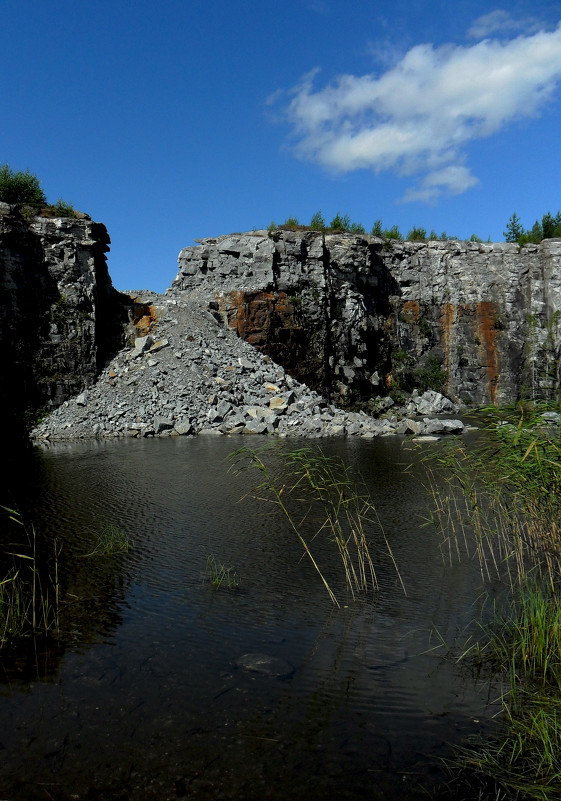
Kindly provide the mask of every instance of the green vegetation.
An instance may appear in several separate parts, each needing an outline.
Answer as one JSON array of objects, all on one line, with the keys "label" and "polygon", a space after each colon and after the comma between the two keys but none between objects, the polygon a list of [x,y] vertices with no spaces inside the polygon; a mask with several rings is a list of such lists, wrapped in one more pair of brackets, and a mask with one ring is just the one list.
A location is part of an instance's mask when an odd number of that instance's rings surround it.
[{"label": "green vegetation", "polygon": [[352,222],[348,214],[341,216],[338,212],[328,226],[321,211],[319,209],[312,217],[309,225],[301,225],[297,217],[288,217],[286,221],[278,226],[274,220],[269,225],[267,231],[272,232],[280,229],[291,230],[306,230],[319,231],[331,233],[340,233],[345,232],[361,234],[365,234],[365,227],[360,223]]},{"label": "green vegetation", "polygon": [[212,554],[207,557],[206,571],[206,575],[213,587],[217,590],[223,588],[230,590],[237,590],[240,586],[240,580],[234,568],[230,566],[218,561],[215,556]]},{"label": "green vegetation", "polygon": [[34,206],[41,206],[46,204],[46,197],[40,186],[40,182],[38,178],[27,170],[25,172],[12,170],[8,164],[4,164],[0,166],[0,201],[12,204],[26,204]]},{"label": "green vegetation", "polygon": [[[56,204],[47,205],[47,198],[40,185],[40,180],[28,170],[24,172],[14,170],[7,164],[2,164],[0,168],[0,201],[7,203],[39,208],[47,208],[54,212],[57,217],[75,217],[76,213],[72,205],[59,198]],[[29,213],[23,216],[30,217]]]},{"label": "green vegetation", "polygon": [[371,235],[381,237],[383,236],[382,222],[381,219],[377,219],[373,224],[371,231]]},{"label": "green vegetation", "polygon": [[515,212],[509,219],[507,224],[506,231],[502,232],[504,237],[506,242],[518,242],[524,231],[522,224]]},{"label": "green vegetation", "polygon": [[388,229],[384,229],[382,236],[387,239],[399,241],[403,241],[404,238],[400,231],[398,226],[395,225]]},{"label": "green vegetation", "polygon": [[56,204],[48,207],[54,211],[57,217],[65,217],[72,218],[76,217],[76,211],[71,203],[66,202],[60,197]]},{"label": "green vegetation", "polygon": [[[506,228],[503,234],[506,241],[523,245],[529,243],[538,243],[545,239],[556,237],[561,237],[561,210],[555,216],[548,212],[529,229],[525,228],[520,219],[515,212],[509,219]],[[338,211],[328,226],[320,209],[313,215],[309,225],[302,225],[296,217],[289,217],[284,223],[277,225],[273,220],[268,227],[268,231],[274,231],[279,229],[320,231],[328,233],[348,233],[365,234],[366,230],[361,223],[353,222],[346,212],[343,216]],[[398,226],[384,227],[381,218],[375,220],[370,231],[370,235],[390,240],[403,241],[439,241],[462,240],[466,238],[448,235],[445,231],[438,234],[434,228],[427,235],[427,229],[420,226],[413,226],[404,238]],[[485,241],[474,232],[467,241],[476,243],[491,242],[490,235]]]},{"label": "green vegetation", "polygon": [[18,548],[18,552],[6,552],[12,559],[12,565],[0,580],[0,649],[26,636],[34,636],[40,633],[59,632],[59,598],[58,563],[59,549],[56,540],[53,545],[54,551],[54,572],[45,578],[45,566],[41,564],[38,553],[35,527],[26,525],[17,511],[1,506],[8,514],[9,520],[22,527],[25,537],[24,547]]},{"label": "green vegetation", "polygon": [[493,424],[478,445],[467,448],[454,444],[440,454],[426,475],[439,474],[444,482],[444,490],[436,491],[436,482],[430,484],[434,501],[434,521],[443,536],[443,541],[449,554],[460,553],[462,545],[466,551],[470,541],[474,542],[484,577],[508,578],[512,589],[525,581],[528,573],[554,588],[561,577],[561,443],[558,429],[552,428],[542,414],[549,406],[520,405],[511,409],[492,410]]},{"label": "green vegetation", "polygon": [[427,237],[427,232],[425,228],[419,227],[414,226],[408,233],[406,239],[409,241],[426,241]]},{"label": "green vegetation", "polygon": [[[348,213],[342,214],[338,211],[328,225],[321,209],[312,216],[309,225],[301,224],[297,217],[289,217],[279,225],[272,220],[267,229],[270,233],[281,229],[306,231],[304,230],[320,231],[326,233],[343,233],[366,234],[366,230],[363,223],[352,221]],[[446,241],[460,238],[451,236],[444,232],[439,235],[433,228],[428,236],[427,230],[419,226],[413,226],[405,238],[396,224],[390,227],[384,227],[380,218],[374,221],[369,235],[395,241],[420,241],[435,240]],[[484,241],[473,233],[468,241],[477,242]],[[488,238],[488,242],[492,241]]]},{"label": "green vegetation", "polygon": [[503,233],[507,242],[517,243],[522,246],[528,243],[540,243],[543,239],[547,239],[557,237],[561,237],[561,211],[554,216],[549,212],[543,215],[541,221],[536,220],[531,229],[525,229],[520,219],[515,212],[512,214],[508,221],[506,229]]},{"label": "green vegetation", "polygon": [[339,602],[314,556],[309,543],[326,541],[336,547],[341,560],[346,585],[354,599],[378,588],[377,578],[367,539],[367,530],[372,527],[377,531],[379,544],[401,580],[389,543],[382,528],[374,506],[363,486],[355,480],[350,468],[337,458],[326,456],[320,449],[303,448],[287,452],[269,448],[257,450],[242,448],[231,454],[236,473],[248,469],[258,470],[262,482],[248,494],[255,499],[276,505],[316,570],[332,602],[339,607]]},{"label": "green vegetation", "polygon": [[288,217],[286,221],[283,223],[281,227],[286,228],[298,228],[300,224],[297,218],[298,217]]},{"label": "green vegetation", "polygon": [[325,231],[327,227],[325,220],[322,214],[321,209],[312,216],[310,223],[310,229],[318,231]]},{"label": "green vegetation", "polygon": [[329,227],[331,231],[341,232],[346,231],[350,231],[351,225],[351,221],[349,215],[345,214],[342,218],[338,211],[335,216],[332,220]]},{"label": "green vegetation", "polygon": [[432,459],[427,474],[433,501],[431,520],[441,533],[444,552],[449,560],[462,554],[478,558],[483,578],[505,582],[506,602],[496,605],[493,620],[462,656],[505,680],[499,731],[490,740],[471,740],[458,753],[456,766],[483,776],[514,798],[551,799],[561,797],[561,604],[558,596],[561,583],[561,441],[558,427],[543,416],[547,406],[520,406],[494,414],[491,428],[473,448],[456,445]]},{"label": "green vegetation", "polygon": [[[397,396],[405,400],[402,392],[412,392],[415,388],[422,392],[433,390],[437,392],[442,392],[448,377],[442,363],[433,353],[429,353],[421,366],[415,367],[416,363],[415,359],[407,350],[399,349],[392,353],[391,360],[392,368],[391,372],[392,384],[390,393],[398,403]],[[432,329],[429,322],[422,317],[419,321],[419,329],[423,336],[430,337]]]},{"label": "green vegetation", "polygon": [[347,232],[359,234],[363,234],[366,233],[364,226],[360,223],[352,222],[348,214],[341,216],[338,211],[336,215],[332,220],[329,227],[331,232]]},{"label": "green vegetation", "polygon": [[[447,374],[442,364],[432,353],[427,358],[425,366],[417,370],[414,375],[416,384],[420,392],[424,392],[427,390],[433,390],[437,392],[441,392],[447,380]],[[428,326],[428,333],[430,333],[430,326]]]},{"label": "green vegetation", "polygon": [[490,740],[474,739],[457,751],[456,764],[462,771],[473,773],[493,782],[509,792],[509,797],[550,800],[561,798],[561,609],[558,598],[543,587],[530,585],[523,588],[507,613],[498,617],[487,633],[483,644],[477,643],[477,662],[492,666],[506,678],[507,689],[501,699],[502,718],[498,735]]},{"label": "green vegetation", "polygon": [[103,526],[101,531],[98,535],[96,544],[94,548],[90,553],[86,554],[87,557],[96,556],[112,556],[127,553],[133,548],[133,544],[129,535],[112,523],[108,523]]}]

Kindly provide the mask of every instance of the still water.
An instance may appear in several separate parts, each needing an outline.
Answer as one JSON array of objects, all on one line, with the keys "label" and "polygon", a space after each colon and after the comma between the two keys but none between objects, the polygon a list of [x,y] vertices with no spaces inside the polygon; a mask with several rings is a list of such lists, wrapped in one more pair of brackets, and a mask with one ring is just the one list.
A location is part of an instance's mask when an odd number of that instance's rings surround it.
[{"label": "still water", "polygon": [[[434,529],[420,526],[429,502],[420,482],[420,453],[397,439],[322,442],[322,448],[360,470],[375,504],[405,585],[406,596],[387,557],[376,557],[380,590],[369,601],[354,601],[345,593],[335,548],[318,537],[312,545],[342,605],[336,609],[278,508],[243,497],[260,479],[255,473],[232,474],[225,459],[242,440],[203,437],[72,444],[34,451],[12,461],[2,500],[34,523],[42,543],[57,542],[66,632],[64,642],[39,644],[33,653],[0,660],[0,798],[12,801],[95,799],[133,801],[180,799],[406,799],[448,797],[440,761],[454,744],[490,726],[489,689],[435,646],[441,639],[452,644],[473,618],[481,588],[478,565],[469,560],[451,566],[443,563]],[[100,532],[110,524],[129,535],[134,548],[118,556],[90,556]],[[213,588],[206,571],[208,556],[235,569],[239,589]]]}]

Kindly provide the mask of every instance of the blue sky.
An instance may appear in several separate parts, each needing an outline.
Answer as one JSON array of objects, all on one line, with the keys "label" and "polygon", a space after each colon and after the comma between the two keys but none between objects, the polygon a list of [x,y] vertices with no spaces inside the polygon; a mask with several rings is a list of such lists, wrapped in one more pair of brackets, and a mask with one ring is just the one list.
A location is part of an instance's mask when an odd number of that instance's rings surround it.
[{"label": "blue sky", "polygon": [[107,261],[116,288],[165,290],[175,276],[178,251],[196,238],[261,228],[294,215],[305,224],[320,208],[328,222],[339,211],[369,229],[379,217],[387,228],[397,223],[404,234],[415,225],[467,238],[473,233],[499,241],[514,210],[528,228],[546,212],[561,209],[561,3],[521,0],[496,5],[478,0],[361,0],[343,3],[332,0],[287,0],[283,2],[219,0],[128,0],[67,1],[3,0],[0,58],[0,163],[37,174],[51,203],[61,197],[107,226],[112,242]]}]

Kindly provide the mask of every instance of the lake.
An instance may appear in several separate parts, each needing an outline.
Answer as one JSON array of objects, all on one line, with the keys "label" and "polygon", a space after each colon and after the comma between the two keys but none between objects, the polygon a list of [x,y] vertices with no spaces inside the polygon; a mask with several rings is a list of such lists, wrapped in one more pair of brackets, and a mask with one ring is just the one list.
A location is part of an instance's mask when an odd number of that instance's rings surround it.
[{"label": "lake", "polygon": [[[46,799],[126,800],[205,799],[395,799],[458,798],[457,788],[449,793],[440,760],[451,753],[451,745],[492,727],[488,685],[446,655],[442,642],[453,645],[476,615],[482,592],[479,565],[470,560],[445,565],[434,528],[422,525],[430,502],[422,483],[422,454],[440,442],[417,448],[399,438],[322,440],[321,449],[359,470],[376,507],[407,594],[385,552],[374,550],[381,533],[376,523],[371,537],[380,588],[366,599],[353,600],[345,587],[335,545],[320,534],[310,544],[341,605],[336,608],[278,506],[243,496],[261,481],[256,471],[233,473],[226,456],[238,446],[262,444],[264,438],[199,437],[67,444],[8,456],[9,476],[1,501],[35,525],[39,549],[52,564],[56,541],[65,636],[41,641],[0,658],[0,798],[12,801]],[[94,553],[102,531],[125,532],[132,544],[131,551],[110,556]],[[213,587],[208,561],[228,568],[236,586]],[[5,522],[2,539],[6,551],[16,534]],[[308,518],[302,526],[310,538],[318,527]],[[281,442],[286,449],[307,445],[300,440]]]}]

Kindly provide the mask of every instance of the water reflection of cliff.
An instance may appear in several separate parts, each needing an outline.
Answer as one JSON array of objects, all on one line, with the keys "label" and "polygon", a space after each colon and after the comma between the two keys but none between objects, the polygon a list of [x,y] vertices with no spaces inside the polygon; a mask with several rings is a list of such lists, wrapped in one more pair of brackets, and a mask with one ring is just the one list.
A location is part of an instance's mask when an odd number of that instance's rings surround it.
[{"label": "water reflection of cliff", "polygon": [[[129,582],[126,569],[126,554],[100,552],[98,547],[101,535],[109,523],[100,509],[94,515],[78,487],[64,486],[72,471],[63,469],[60,460],[55,464],[40,451],[26,448],[8,454],[7,480],[0,491],[0,503],[4,508],[0,517],[0,581],[15,576],[22,591],[22,603],[28,607],[24,636],[7,638],[0,650],[0,682],[47,680],[55,678],[67,647],[88,645],[109,637],[121,622],[121,608]],[[37,611],[35,632],[32,623],[34,602]]]}]

